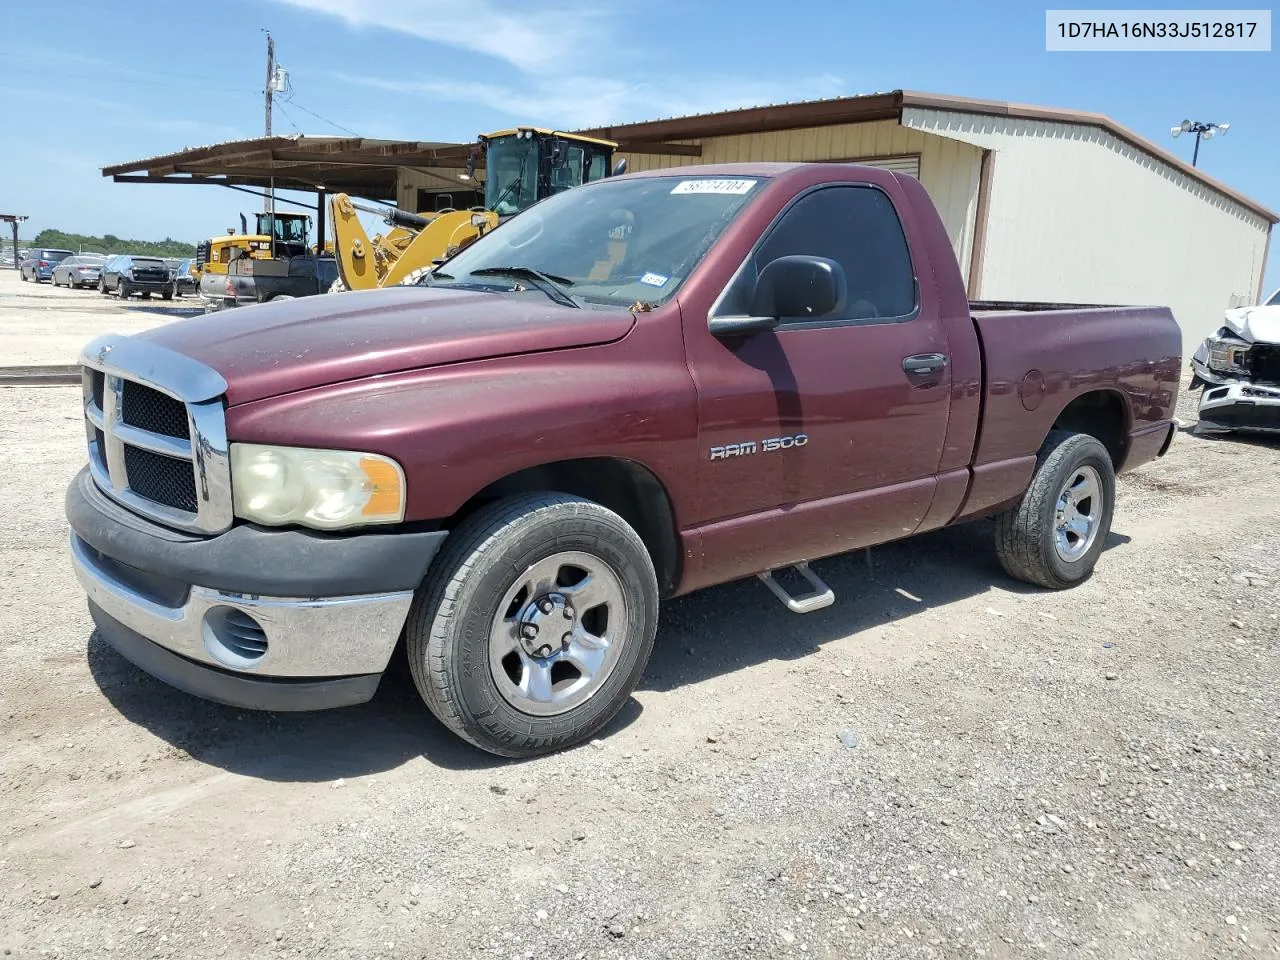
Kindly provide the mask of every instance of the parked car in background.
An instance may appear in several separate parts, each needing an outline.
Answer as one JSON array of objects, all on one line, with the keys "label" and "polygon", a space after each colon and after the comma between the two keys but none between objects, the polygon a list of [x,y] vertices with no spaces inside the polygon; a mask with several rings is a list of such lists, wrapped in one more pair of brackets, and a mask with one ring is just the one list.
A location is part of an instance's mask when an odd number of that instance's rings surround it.
[{"label": "parked car in background", "polygon": [[1280,288],[1258,306],[1227,309],[1223,326],[1201,344],[1192,357],[1193,386],[1203,385],[1198,411],[1197,433],[1224,433],[1234,431],[1280,433],[1280,293]]},{"label": "parked car in background", "polygon": [[100,278],[102,266],[107,258],[94,254],[78,254],[61,260],[51,272],[51,280],[54,286],[64,285],[69,288],[96,287]]},{"label": "parked car in background", "polygon": [[62,260],[73,255],[74,251],[44,248],[36,248],[29,251],[27,258],[21,262],[21,279],[25,281],[32,280],[39,282],[51,279],[53,268]]},{"label": "parked car in background", "polygon": [[166,301],[173,297],[173,288],[168,269],[161,258],[123,255],[109,259],[103,266],[98,286],[98,291],[105,294],[114,293],[121,299],[127,299],[136,292],[144,299],[149,299],[152,293],[159,293]]},{"label": "parked car in background", "polygon": [[180,297],[186,294],[198,294],[198,281],[193,272],[194,258],[189,258],[178,262],[173,275],[174,295]]}]

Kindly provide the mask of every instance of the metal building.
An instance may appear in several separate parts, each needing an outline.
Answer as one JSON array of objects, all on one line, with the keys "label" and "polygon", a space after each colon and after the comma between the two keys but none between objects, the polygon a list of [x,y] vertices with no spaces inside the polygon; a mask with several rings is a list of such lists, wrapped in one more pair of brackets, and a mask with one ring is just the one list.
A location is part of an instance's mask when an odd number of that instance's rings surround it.
[{"label": "metal building", "polygon": [[1259,302],[1271,227],[1280,216],[1099,114],[898,91],[887,94],[757,108],[589,131],[618,141],[665,142],[699,147],[699,156],[636,155],[628,157],[631,170],[695,163],[755,160],[852,161],[903,170],[918,177],[940,210],[974,299],[1170,305],[1183,329],[1186,353],[1221,325],[1224,309]]}]

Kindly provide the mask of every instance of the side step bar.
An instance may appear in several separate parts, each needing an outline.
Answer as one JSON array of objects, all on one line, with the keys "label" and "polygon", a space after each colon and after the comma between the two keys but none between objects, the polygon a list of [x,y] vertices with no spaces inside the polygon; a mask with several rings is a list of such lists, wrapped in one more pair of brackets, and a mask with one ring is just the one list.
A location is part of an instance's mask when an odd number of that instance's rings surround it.
[{"label": "side step bar", "polygon": [[793,613],[802,614],[810,613],[831,606],[835,599],[834,593],[810,568],[807,562],[796,563],[792,568],[806,580],[813,588],[812,592],[799,596],[792,596],[773,576],[773,570],[766,571],[756,574],[763,584]]}]

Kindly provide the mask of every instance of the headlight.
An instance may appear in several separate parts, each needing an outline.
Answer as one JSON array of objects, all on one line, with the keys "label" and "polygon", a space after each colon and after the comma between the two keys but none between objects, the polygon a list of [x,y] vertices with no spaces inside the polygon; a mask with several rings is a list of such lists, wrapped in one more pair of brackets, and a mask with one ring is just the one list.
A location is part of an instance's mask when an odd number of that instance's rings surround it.
[{"label": "headlight", "polygon": [[1215,372],[1248,376],[1250,372],[1246,362],[1248,353],[1253,345],[1237,337],[1224,328],[1207,340],[1208,352],[1207,367]]},{"label": "headlight", "polygon": [[387,457],[359,452],[234,443],[230,447],[234,511],[237,517],[266,525],[298,524],[320,529],[335,529],[369,524],[396,523],[403,519],[406,486],[401,466]]}]

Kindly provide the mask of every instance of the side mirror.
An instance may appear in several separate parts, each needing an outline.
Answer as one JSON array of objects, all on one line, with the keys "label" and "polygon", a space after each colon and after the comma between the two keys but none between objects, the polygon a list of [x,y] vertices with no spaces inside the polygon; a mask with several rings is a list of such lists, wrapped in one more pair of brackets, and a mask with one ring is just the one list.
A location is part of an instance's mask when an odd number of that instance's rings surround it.
[{"label": "side mirror", "polygon": [[625,173],[627,169],[627,159],[624,157],[618,160],[611,173],[612,176],[619,176]]},{"label": "side mirror", "polygon": [[820,319],[839,311],[846,301],[846,281],[842,267],[833,260],[814,256],[794,255],[779,258],[767,264],[759,274],[751,302],[749,315],[716,317],[709,320],[709,332],[716,337],[744,337],[776,329],[783,319]]},{"label": "side mirror", "polygon": [[778,258],[767,264],[759,274],[751,303],[751,315],[778,318],[795,318],[818,319],[828,316],[840,309],[846,301],[846,280],[842,267],[832,259],[803,255],[793,255]]}]

